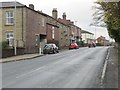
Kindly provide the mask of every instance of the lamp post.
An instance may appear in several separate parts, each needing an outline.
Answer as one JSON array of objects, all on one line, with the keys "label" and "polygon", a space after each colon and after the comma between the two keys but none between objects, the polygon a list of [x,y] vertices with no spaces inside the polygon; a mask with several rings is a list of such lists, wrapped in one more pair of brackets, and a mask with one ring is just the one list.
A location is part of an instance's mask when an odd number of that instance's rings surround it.
[{"label": "lamp post", "polygon": [[14,2],[15,6],[14,15],[14,55],[18,54],[17,53],[16,46],[16,0],[15,0],[15,4]]},{"label": "lamp post", "polygon": [[96,26],[95,28],[95,44],[96,42]]},{"label": "lamp post", "polygon": [[[78,34],[77,30],[77,21],[75,21],[75,42],[77,42],[77,34]],[[76,32],[77,32],[77,33],[76,33]]]}]

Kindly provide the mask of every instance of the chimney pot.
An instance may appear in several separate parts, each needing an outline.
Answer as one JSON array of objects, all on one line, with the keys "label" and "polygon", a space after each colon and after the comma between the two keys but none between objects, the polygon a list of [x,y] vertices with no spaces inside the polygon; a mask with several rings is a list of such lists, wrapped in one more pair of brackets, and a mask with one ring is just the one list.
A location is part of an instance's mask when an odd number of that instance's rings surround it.
[{"label": "chimney pot", "polygon": [[33,4],[29,4],[29,8],[30,8],[34,10],[34,5]]},{"label": "chimney pot", "polygon": [[73,21],[70,23],[74,25],[74,22]]},{"label": "chimney pot", "polygon": [[66,20],[66,13],[64,11],[63,15],[63,19]]},{"label": "chimney pot", "polygon": [[57,8],[53,8],[52,13],[52,17],[56,19],[58,18],[58,15]]}]

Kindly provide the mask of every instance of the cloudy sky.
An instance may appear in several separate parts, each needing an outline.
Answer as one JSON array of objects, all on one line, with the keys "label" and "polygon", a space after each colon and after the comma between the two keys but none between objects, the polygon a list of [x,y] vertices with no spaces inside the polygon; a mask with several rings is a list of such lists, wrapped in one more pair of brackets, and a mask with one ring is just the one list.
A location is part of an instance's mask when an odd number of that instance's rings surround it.
[{"label": "cloudy sky", "polygon": [[[53,8],[57,8],[58,12],[58,18],[62,18],[63,11],[64,12],[66,12],[67,18],[68,19],[69,19],[75,22],[76,20],[76,23],[75,24],[80,27],[84,30],[91,32],[97,35],[95,36],[97,37],[101,36],[101,35],[106,37],[106,39],[109,39],[109,37],[106,29],[104,28],[100,28],[91,26],[89,26],[92,21],[92,15],[94,11],[93,9],[92,11],[92,7],[94,4],[93,2],[96,0],[16,0],[19,2],[28,6],[30,5],[28,4],[34,4],[35,10],[39,10],[51,16],[52,14],[52,10]],[[1,0],[4,1],[12,1],[10,0]],[[96,30],[94,29],[96,28]]]}]

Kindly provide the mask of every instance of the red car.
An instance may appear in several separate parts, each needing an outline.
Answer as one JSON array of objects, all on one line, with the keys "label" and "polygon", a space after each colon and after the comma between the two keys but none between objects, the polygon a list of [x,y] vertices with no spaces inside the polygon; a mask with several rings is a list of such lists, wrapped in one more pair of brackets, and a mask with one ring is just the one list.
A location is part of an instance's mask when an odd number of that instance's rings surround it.
[{"label": "red car", "polygon": [[76,44],[78,43],[72,43],[69,45],[69,49],[78,49],[80,47]]}]

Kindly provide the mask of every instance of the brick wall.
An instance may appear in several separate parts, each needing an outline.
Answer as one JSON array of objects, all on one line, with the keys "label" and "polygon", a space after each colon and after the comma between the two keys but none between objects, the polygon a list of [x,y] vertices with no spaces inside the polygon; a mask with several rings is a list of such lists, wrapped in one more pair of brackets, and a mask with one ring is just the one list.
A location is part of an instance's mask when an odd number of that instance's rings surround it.
[{"label": "brick wall", "polygon": [[[14,49],[2,49],[2,58],[4,58],[14,56]],[[24,48],[17,48],[16,52],[17,50],[17,55],[23,55],[24,53]]]},{"label": "brick wall", "polygon": [[[41,35],[46,35],[46,17],[40,14],[38,13],[40,12],[35,12],[34,10],[28,9],[27,8],[26,15],[26,42],[25,47],[26,45],[26,51],[25,49],[26,53],[37,53],[39,48],[39,44],[41,40],[40,41],[39,39],[41,39],[40,36]],[[38,35],[38,40],[38,42],[37,40],[38,44],[36,47],[36,35]]]},{"label": "brick wall", "polygon": [[[59,28],[53,25],[47,24],[47,43],[55,43],[58,47],[59,45]],[[54,27],[54,40],[52,37],[52,27]]]}]

